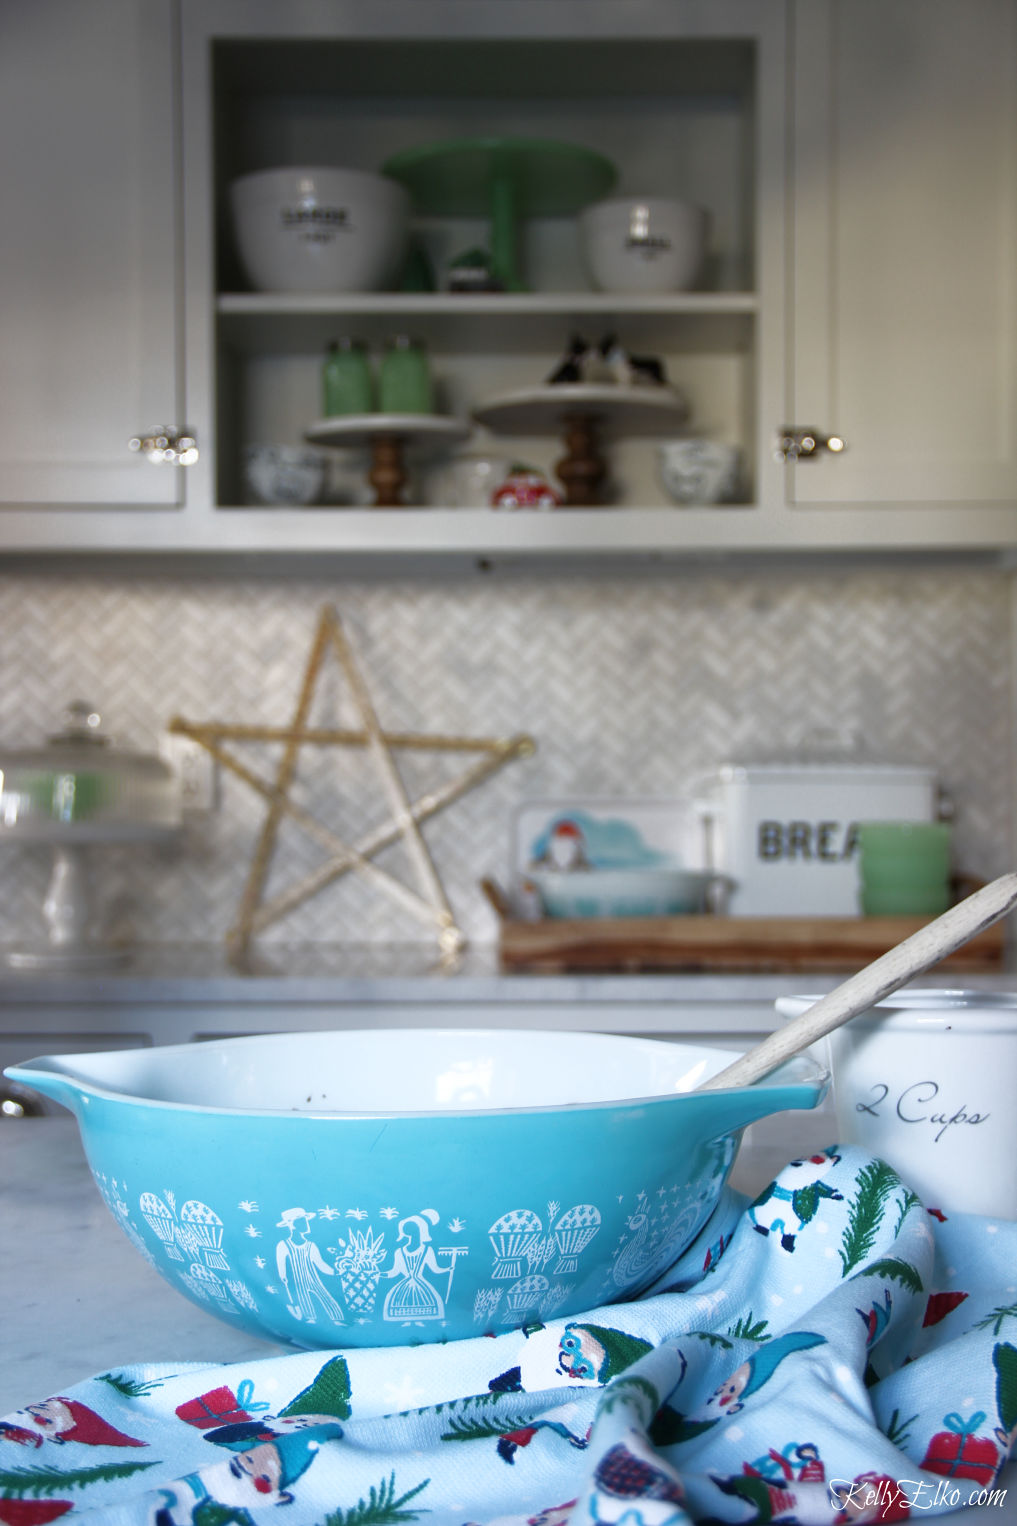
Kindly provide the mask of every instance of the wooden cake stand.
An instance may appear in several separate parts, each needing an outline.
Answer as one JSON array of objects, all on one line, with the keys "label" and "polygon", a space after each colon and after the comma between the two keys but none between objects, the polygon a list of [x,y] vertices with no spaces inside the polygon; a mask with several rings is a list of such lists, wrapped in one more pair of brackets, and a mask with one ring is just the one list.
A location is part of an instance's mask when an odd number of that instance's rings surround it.
[{"label": "wooden cake stand", "polygon": [[554,468],[564,487],[566,507],[598,507],[608,467],[601,450],[602,435],[662,435],[678,427],[688,418],[688,404],[678,391],[666,386],[641,387],[615,384],[550,384],[505,394],[473,410],[473,419],[497,432],[518,435],[538,435],[562,431],[566,453]]},{"label": "wooden cake stand", "polygon": [[305,431],[305,438],[312,444],[340,448],[369,448],[371,457],[368,479],[375,493],[374,507],[404,507],[403,494],[408,478],[405,466],[405,454],[410,448],[419,453],[437,453],[469,437],[472,429],[468,423],[446,415],[434,414],[383,414],[337,415],[318,421]]}]

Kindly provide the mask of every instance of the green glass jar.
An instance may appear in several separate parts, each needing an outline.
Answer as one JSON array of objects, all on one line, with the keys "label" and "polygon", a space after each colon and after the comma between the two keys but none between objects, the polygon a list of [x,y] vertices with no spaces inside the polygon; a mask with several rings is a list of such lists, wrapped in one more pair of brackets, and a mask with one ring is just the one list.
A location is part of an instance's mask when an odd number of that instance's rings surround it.
[{"label": "green glass jar", "polygon": [[362,341],[346,337],[334,341],[329,347],[323,369],[323,405],[325,417],[366,414],[373,411],[373,386],[367,350]]},{"label": "green glass jar", "polygon": [[398,335],[387,343],[381,362],[379,374],[379,412],[393,414],[429,414],[434,412],[434,395],[427,350],[421,342],[404,335]]}]

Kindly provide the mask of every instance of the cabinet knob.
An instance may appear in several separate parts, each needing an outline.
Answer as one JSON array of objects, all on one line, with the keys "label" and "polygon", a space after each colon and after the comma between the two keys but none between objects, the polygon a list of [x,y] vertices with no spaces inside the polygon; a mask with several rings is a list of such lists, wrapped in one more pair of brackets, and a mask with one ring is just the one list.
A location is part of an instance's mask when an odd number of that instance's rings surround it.
[{"label": "cabinet knob", "polygon": [[793,426],[782,426],[778,431],[775,449],[775,459],[783,462],[813,459],[824,451],[834,454],[840,454],[845,448],[845,440],[837,434],[826,434],[816,429]]},{"label": "cabinet knob", "polygon": [[44,1115],[44,1109],[37,1094],[23,1087],[2,1085],[0,1089],[0,1119],[15,1119]]},{"label": "cabinet knob", "polygon": [[180,430],[171,426],[161,426],[146,433],[133,437],[128,442],[129,450],[143,454],[154,464],[168,463],[186,466],[194,464],[198,459],[197,441],[194,432],[188,429]]}]

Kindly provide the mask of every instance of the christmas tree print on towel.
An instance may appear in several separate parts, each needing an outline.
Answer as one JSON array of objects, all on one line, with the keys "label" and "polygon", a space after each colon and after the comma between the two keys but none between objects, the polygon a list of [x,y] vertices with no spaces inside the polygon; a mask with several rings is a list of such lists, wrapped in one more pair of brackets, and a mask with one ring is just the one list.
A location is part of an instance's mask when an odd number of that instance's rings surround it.
[{"label": "christmas tree print on towel", "polygon": [[73,1501],[42,1497],[68,1493],[130,1476],[158,1464],[146,1461],[104,1463],[81,1468],[58,1469],[51,1465],[10,1469],[0,1468],[0,1526],[42,1526],[74,1509]]}]

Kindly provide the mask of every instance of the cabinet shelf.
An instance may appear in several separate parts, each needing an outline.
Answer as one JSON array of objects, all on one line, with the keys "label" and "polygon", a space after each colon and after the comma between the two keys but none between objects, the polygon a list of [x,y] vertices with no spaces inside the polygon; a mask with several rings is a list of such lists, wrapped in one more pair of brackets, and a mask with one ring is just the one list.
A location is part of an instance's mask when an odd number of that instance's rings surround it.
[{"label": "cabinet shelf", "polygon": [[381,342],[396,326],[410,324],[428,345],[473,353],[498,352],[557,351],[572,330],[587,326],[591,340],[617,326],[628,344],[679,351],[746,352],[752,345],[752,322],[760,308],[757,295],[750,292],[701,292],[649,296],[575,291],[538,293],[466,295],[444,293],[220,294],[216,304],[221,339],[234,353],[245,356],[269,353],[320,354],[340,327],[352,328],[371,344]]}]

